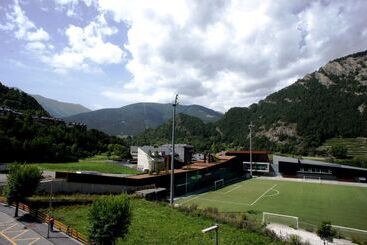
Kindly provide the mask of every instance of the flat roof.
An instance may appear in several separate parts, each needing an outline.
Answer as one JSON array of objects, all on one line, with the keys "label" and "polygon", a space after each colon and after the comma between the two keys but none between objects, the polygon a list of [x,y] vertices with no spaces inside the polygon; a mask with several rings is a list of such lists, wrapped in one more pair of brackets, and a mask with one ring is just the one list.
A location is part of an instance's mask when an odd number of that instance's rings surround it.
[{"label": "flat roof", "polygon": [[[189,165],[189,168],[186,169],[185,166],[183,168],[174,170],[174,173],[181,173],[194,171],[212,167],[221,164],[225,163],[230,160],[236,158],[236,156],[219,156],[217,162],[215,162],[207,163],[202,160],[197,161]],[[140,179],[155,178],[158,176],[170,175],[171,171],[172,170],[164,171],[166,170],[161,170],[160,174],[144,174],[134,175],[126,177],[126,178],[135,179]]]},{"label": "flat roof", "polygon": [[[250,154],[250,151],[248,150],[240,150],[238,151],[227,151],[224,153],[229,154],[227,153],[232,154]],[[251,153],[254,154],[268,154],[272,153],[270,151],[260,150],[252,150]]]},{"label": "flat roof", "polygon": [[367,169],[365,168],[356,167],[352,166],[339,164],[326,162],[313,160],[305,159],[300,159],[296,158],[288,157],[273,155],[273,163],[281,161],[291,162],[292,163],[298,163],[311,165],[315,165],[329,167],[334,167],[338,168],[351,169],[358,170],[367,171]]}]

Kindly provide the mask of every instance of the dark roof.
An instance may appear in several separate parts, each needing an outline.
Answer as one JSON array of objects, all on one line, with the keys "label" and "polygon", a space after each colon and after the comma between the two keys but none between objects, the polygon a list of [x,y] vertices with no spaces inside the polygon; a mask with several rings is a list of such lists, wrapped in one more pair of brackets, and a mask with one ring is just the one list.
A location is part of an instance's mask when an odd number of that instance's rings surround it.
[{"label": "dark roof", "polygon": [[[242,150],[238,151],[227,151],[226,154],[250,154],[250,151],[248,150]],[[260,150],[252,150],[251,153],[254,154],[268,154],[272,153],[270,151]]]},{"label": "dark roof", "polygon": [[296,158],[288,157],[273,155],[273,163],[277,163],[280,161],[288,162],[293,163],[298,163],[310,165],[314,165],[321,166],[338,168],[351,169],[358,170],[367,171],[367,169],[365,168],[356,167],[347,165],[343,165],[339,164],[326,162],[313,160],[305,159],[300,159]]}]

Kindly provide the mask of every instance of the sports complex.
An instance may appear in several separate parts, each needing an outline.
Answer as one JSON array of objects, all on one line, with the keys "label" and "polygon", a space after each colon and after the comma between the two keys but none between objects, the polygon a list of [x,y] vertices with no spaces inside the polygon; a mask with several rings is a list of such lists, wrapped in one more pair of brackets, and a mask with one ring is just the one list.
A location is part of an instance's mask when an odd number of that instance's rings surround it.
[{"label": "sports complex", "polygon": [[339,229],[349,234],[351,237],[356,236],[367,239],[367,187],[336,184],[330,184],[323,181],[317,182],[305,180],[290,181],[289,179],[285,180],[277,180],[264,177],[249,179],[220,188],[221,183],[217,183],[217,189],[199,194],[192,195],[182,198],[178,202],[179,205],[189,205],[196,204],[200,208],[210,207],[217,208],[219,212],[252,213],[256,213],[256,218],[260,221],[280,223],[309,230],[315,230],[322,221],[330,221],[335,227],[342,226]]}]

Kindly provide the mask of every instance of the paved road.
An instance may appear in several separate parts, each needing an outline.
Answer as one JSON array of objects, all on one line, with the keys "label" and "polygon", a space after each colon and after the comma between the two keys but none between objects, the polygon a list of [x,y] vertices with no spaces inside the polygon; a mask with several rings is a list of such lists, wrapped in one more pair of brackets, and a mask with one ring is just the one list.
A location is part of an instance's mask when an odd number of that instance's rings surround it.
[{"label": "paved road", "polygon": [[10,207],[4,204],[0,203],[0,244],[32,244],[47,245],[51,244],[62,245],[79,245],[80,243],[63,233],[58,231],[50,233],[50,238],[46,239],[47,235],[47,225],[38,221],[28,214],[20,210],[19,211],[19,218],[14,220],[13,216],[15,211],[13,207]]}]

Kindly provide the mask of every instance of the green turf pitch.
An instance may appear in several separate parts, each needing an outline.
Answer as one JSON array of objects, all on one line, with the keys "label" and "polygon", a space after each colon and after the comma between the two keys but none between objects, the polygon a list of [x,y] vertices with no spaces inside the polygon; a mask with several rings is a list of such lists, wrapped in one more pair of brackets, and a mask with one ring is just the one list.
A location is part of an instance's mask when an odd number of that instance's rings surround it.
[{"label": "green turf pitch", "polygon": [[335,225],[343,226],[367,230],[367,187],[361,187],[337,185],[318,183],[297,182],[274,180],[254,179],[237,183],[218,190],[191,196],[188,198],[181,199],[178,203],[184,205],[197,204],[200,208],[209,207],[215,207],[222,212],[242,212],[250,210],[255,210],[263,212],[270,212],[300,217],[300,222],[305,222],[317,225],[324,221],[330,221]]}]

